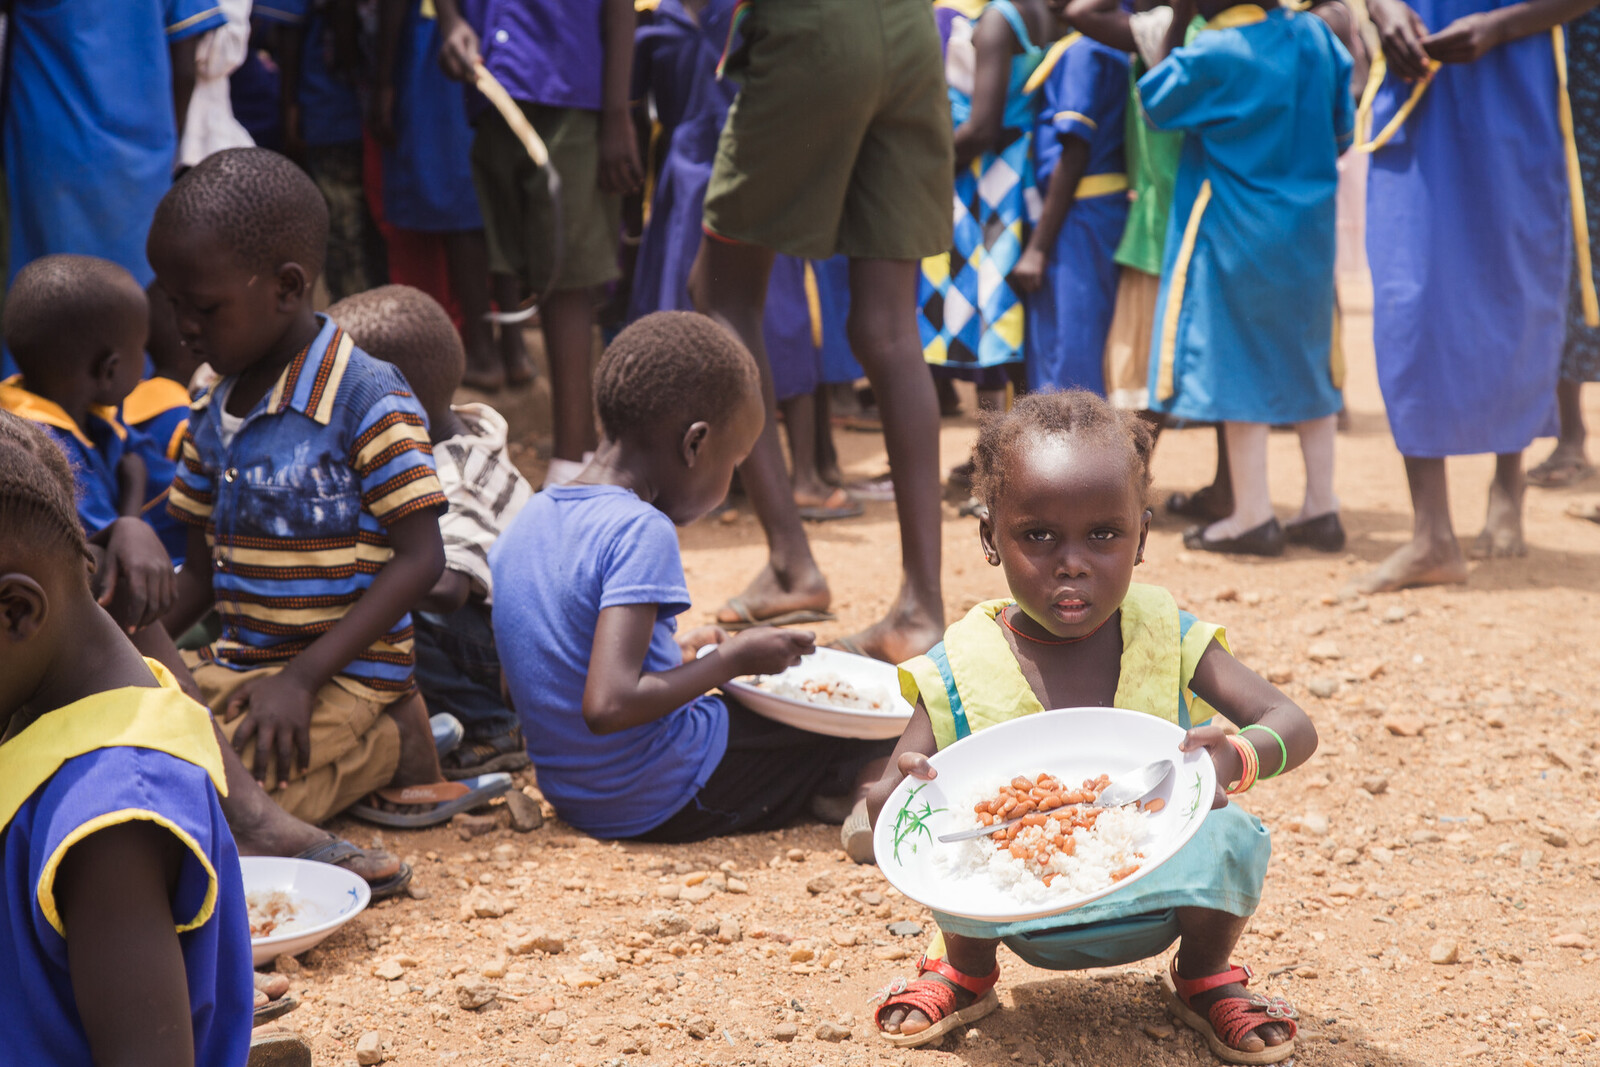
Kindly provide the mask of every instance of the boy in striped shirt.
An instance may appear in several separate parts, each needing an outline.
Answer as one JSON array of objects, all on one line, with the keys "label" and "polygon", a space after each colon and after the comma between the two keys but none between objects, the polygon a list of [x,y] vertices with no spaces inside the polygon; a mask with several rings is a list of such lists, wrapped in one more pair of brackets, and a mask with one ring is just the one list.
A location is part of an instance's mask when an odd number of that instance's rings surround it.
[{"label": "boy in striped shirt", "polygon": [[169,499],[170,511],[190,526],[188,555],[167,627],[181,633],[215,604],[223,634],[194,664],[194,679],[244,761],[285,810],[315,824],[357,803],[356,814],[394,825],[432,825],[510,789],[505,774],[463,783],[444,782],[424,707],[414,688],[410,609],[436,582],[445,560],[436,516],[446,503],[434,470],[424,414],[398,371],[362,352],[334,322],[312,312],[311,294],[327,241],[327,211],[315,184],[284,157],[255,148],[217,152],[186,174],[163,199],[150,234],[149,252],[186,344],[222,376],[210,392],[196,401]]},{"label": "boy in striped shirt", "polygon": [[463,742],[440,760],[446,778],[460,779],[488,772],[518,770],[530,763],[516,714],[502,695],[500,662],[491,625],[492,581],[487,552],[532,495],[531,487],[508,457],[506,420],[490,406],[476,403],[451,405],[467,364],[462,342],[448,314],[432,297],[410,286],[390,285],[347,297],[328,311],[370,354],[399,368],[425,411],[438,474],[449,508],[439,521],[447,564],[432,590],[413,608],[418,683],[431,712],[451,713],[464,726]]}]

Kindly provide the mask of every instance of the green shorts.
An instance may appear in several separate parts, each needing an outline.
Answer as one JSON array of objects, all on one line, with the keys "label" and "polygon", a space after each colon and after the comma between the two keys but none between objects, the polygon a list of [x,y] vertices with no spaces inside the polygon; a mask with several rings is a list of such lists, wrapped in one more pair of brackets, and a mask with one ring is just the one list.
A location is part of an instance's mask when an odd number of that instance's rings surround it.
[{"label": "green shorts", "polygon": [[744,46],[730,58],[727,71],[741,86],[721,136],[704,206],[704,225],[711,235],[804,258],[850,257],[913,260],[948,251],[952,243],[953,131],[938,33],[929,0],[754,0],[744,24]]},{"label": "green shorts", "polygon": [[[544,172],[538,169],[499,113],[489,111],[479,123],[471,152],[473,177],[484,222],[492,270],[515,275],[533,292],[543,292],[549,283],[554,251],[554,213]],[[544,142],[561,180],[562,221],[565,237],[563,262],[554,288],[561,290],[588,288],[619,279],[620,197],[603,193],[599,187],[599,114],[591,111],[518,103]]]}]

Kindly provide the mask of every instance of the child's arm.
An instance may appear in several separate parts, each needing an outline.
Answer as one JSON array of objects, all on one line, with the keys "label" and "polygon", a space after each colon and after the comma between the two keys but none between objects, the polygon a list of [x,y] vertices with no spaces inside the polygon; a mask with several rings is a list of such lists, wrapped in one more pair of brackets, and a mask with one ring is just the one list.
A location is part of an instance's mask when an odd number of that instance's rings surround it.
[{"label": "child's arm", "polygon": [[[194,1063],[193,1031],[184,958],[173,921],[172,897],[179,876],[182,848],[173,834],[151,822],[132,820],[95,832],[70,848],[58,869],[53,890],[65,932],[69,971],[79,1015],[95,1062],[100,1067],[185,1067]],[[130,980],[129,961],[137,961],[137,980]]]},{"label": "child's arm", "polygon": [[729,637],[710,654],[662,672],[645,672],[643,668],[659,612],[657,604],[630,604],[603,608],[598,616],[581,710],[589,730],[598,735],[610,734],[655,721],[734,678],[750,674],[775,674],[797,664],[815,650],[813,633],[760,626]]},{"label": "child's arm", "polygon": [[1137,49],[1130,27],[1129,13],[1124,11],[1119,0],[1071,0],[1066,9],[1066,16],[1072,27],[1091,39],[1123,52],[1134,53]]},{"label": "child's arm", "polygon": [[446,74],[454,80],[470,83],[474,80],[473,66],[482,61],[479,38],[474,30],[461,14],[457,0],[435,0],[441,36],[439,62]]},{"label": "child's arm", "polygon": [[997,146],[1003,122],[1014,38],[1008,22],[998,10],[989,9],[979,19],[974,32],[975,63],[974,84],[969,117],[954,131],[955,171],[963,171],[977,158]]},{"label": "child's arm", "polygon": [[171,78],[176,126],[180,141],[186,124],[186,119],[196,80],[196,63],[199,35],[192,35],[170,45]]},{"label": "child's arm", "polygon": [[870,822],[875,826],[879,815],[893,791],[904,778],[910,776],[923,780],[931,780],[938,775],[927,759],[938,750],[929,715],[920,698],[915,705],[913,714],[902,735],[880,780],[869,789],[866,800]]},{"label": "child's arm", "polygon": [[630,101],[634,40],[637,18],[633,0],[604,0],[602,27],[604,52],[603,65],[603,93],[600,138],[600,186],[606,193],[629,194],[638,190],[643,182]]},{"label": "child's arm", "polygon": [[289,777],[292,766],[304,770],[309,764],[309,730],[314,694],[360,653],[393,627],[431,588],[444,568],[444,553],[435,510],[422,509],[395,520],[385,528],[393,554],[349,611],[277,674],[242,685],[229,702],[223,717],[227,723],[248,712],[248,717],[234,735],[234,747],[241,752],[253,740],[256,746],[252,773],[263,783],[274,760],[279,781]]},{"label": "child's arm", "polygon": [[199,622],[214,603],[211,566],[211,549],[206,539],[204,526],[191,525],[188,529],[185,563],[177,575],[175,600],[161,621],[169,636],[177,638]]},{"label": "child's arm", "polygon": [[1595,7],[1595,0],[1525,0],[1525,2],[1465,16],[1452,22],[1441,30],[1423,39],[1421,45],[1431,59],[1444,63],[1466,63],[1476,61],[1494,47],[1547,31]]},{"label": "child's arm", "polygon": [[116,470],[119,486],[119,518],[93,536],[92,542],[105,547],[104,569],[97,577],[98,603],[107,609],[121,627],[129,633],[156,622],[167,612],[176,597],[176,581],[171,561],[153,528],[141,519],[147,476],[143,459],[130,451],[120,459]]},{"label": "child's arm", "polygon": [[1023,293],[1033,293],[1042,286],[1048,259],[1055,246],[1060,230],[1075,201],[1076,189],[1088,165],[1090,148],[1089,143],[1076,135],[1061,136],[1061,153],[1050,178],[1043,208],[1025,249],[1011,275],[1013,286]]},{"label": "child's arm", "polygon": [[[1306,713],[1270,683],[1239,662],[1214,640],[1201,657],[1191,681],[1190,689],[1241,729],[1256,723],[1268,728],[1282,738],[1283,748],[1268,730],[1250,731],[1243,736],[1256,748],[1262,779],[1292,770],[1307,761],[1317,748],[1317,731]],[[1214,808],[1227,804],[1223,790],[1226,784],[1241,778],[1242,762],[1220,726],[1208,724],[1190,730],[1182,745],[1184,752],[1205,747],[1217,769],[1217,794]]]},{"label": "child's arm", "polygon": [[451,568],[447,565],[432,588],[417,606],[419,610],[442,615],[447,615],[463,607],[470,598],[472,587],[471,582],[467,575]]}]

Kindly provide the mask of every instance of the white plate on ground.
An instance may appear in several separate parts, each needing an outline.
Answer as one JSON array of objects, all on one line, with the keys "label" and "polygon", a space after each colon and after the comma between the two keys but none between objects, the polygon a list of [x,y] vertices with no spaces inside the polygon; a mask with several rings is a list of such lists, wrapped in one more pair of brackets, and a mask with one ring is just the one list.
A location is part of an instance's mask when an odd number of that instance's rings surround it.
[{"label": "white plate on ground", "polygon": [[[950,914],[996,923],[1029,920],[1065,912],[1122,889],[1155,870],[1191,839],[1210,809],[1215,787],[1214,767],[1204,750],[1186,754],[1178,750],[1185,731],[1151,714],[1118,709],[1084,708],[1049,711],[1011,720],[975,733],[930,758],[939,776],[928,782],[907,778],[895,789],[880,816],[873,836],[878,865],[893,886],[920,904]],[[1096,892],[1075,895],[1065,890],[1044,905],[1002,893],[986,878],[955,878],[933,858],[937,850],[961,847],[936,841],[939,836],[979,825],[970,807],[951,801],[980,789],[990,795],[1019,775],[1031,778],[1044,771],[1071,785],[1106,773],[1112,778],[1163,757],[1172,759],[1178,769],[1154,795],[1166,801],[1164,809],[1149,816],[1151,835],[1142,850],[1145,859],[1137,872]]]},{"label": "white plate on ground", "polygon": [[290,900],[295,912],[292,919],[279,925],[270,936],[252,939],[253,964],[259,966],[281,955],[298,955],[315,946],[366,908],[371,898],[370,888],[365,880],[345,868],[301,859],[273,857],[240,857],[246,901],[254,904],[272,892],[283,892]]},{"label": "white plate on ground", "polygon": [[722,688],[746,707],[763,716],[809,732],[837,737],[876,740],[900,737],[914,710],[900,693],[898,670],[893,664],[828,648],[819,648],[798,665],[776,676],[764,676],[758,680],[780,679],[797,683],[821,675],[843,678],[862,693],[876,693],[886,698],[888,711],[853,710],[780,696],[755,684],[756,676],[733,680]]}]

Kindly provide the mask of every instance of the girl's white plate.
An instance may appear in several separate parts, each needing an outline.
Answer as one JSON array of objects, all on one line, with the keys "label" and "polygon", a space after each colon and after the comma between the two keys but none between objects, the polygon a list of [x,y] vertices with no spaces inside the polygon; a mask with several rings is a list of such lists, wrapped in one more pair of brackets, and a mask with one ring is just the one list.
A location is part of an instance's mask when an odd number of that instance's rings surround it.
[{"label": "girl's white plate", "polygon": [[885,662],[832,649],[819,648],[797,666],[771,678],[798,683],[819,675],[839,677],[853,685],[858,691],[887,697],[888,711],[852,710],[780,696],[753,684],[755,677],[730,681],[722,688],[745,706],[763,716],[813,733],[838,737],[877,740],[900,737],[913,711],[900,692],[897,667]]},{"label": "girl's white plate", "polygon": [[259,966],[281,955],[298,955],[313,947],[365,909],[371,898],[370,888],[364,879],[345,868],[301,859],[272,857],[241,857],[240,861],[247,902],[254,902],[275,891],[284,893],[291,901],[294,912],[292,919],[279,925],[270,936],[252,939],[253,964]]},{"label": "girl's white plate", "polygon": [[[1065,912],[1128,886],[1157,868],[1190,840],[1209,811],[1215,788],[1214,767],[1204,750],[1185,754],[1178,750],[1185,731],[1151,714],[1119,709],[1083,708],[1048,711],[1001,723],[971,735],[930,758],[939,776],[928,782],[907,778],[895,789],[880,816],[873,835],[878,866],[893,885],[905,895],[930,908],[950,914],[996,923],[1028,920]],[[1178,769],[1154,795],[1166,800],[1164,809],[1150,816],[1152,837],[1142,849],[1145,859],[1137,873],[1094,893],[1057,898],[1045,906],[1007,898],[979,879],[953,879],[932,860],[936,850],[958,847],[937,842],[938,836],[979,825],[970,809],[960,810],[948,799],[981,789],[992,793],[1015,778],[1047,772],[1072,785],[1108,773],[1112,778],[1163,757],[1172,759]]]}]

